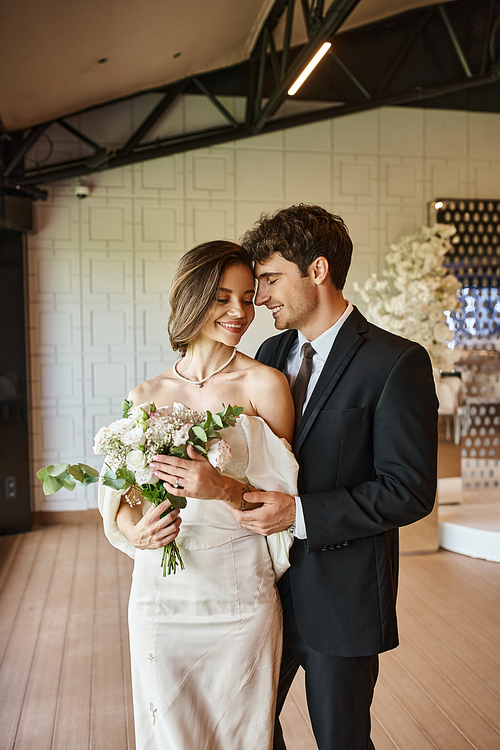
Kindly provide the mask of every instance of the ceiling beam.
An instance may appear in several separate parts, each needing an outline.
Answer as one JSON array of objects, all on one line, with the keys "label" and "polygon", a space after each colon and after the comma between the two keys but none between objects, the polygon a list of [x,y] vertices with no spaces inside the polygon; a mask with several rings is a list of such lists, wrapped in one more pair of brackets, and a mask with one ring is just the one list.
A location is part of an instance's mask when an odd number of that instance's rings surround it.
[{"label": "ceiling beam", "polygon": [[[287,96],[287,91],[321,46],[327,39],[331,39],[361,0],[333,0],[322,20],[317,19],[316,29],[312,23],[309,9],[307,27],[309,36],[309,40],[289,67],[285,75],[268,98],[265,105],[261,108],[250,126],[253,133],[259,133],[266,123],[275,113]],[[305,15],[304,2],[308,8],[306,0],[302,0]],[[321,8],[317,8],[318,13]]]},{"label": "ceiling beam", "polygon": [[[271,115],[286,98],[286,87],[312,48],[316,49],[328,28],[338,28],[339,15],[350,12],[356,3],[352,0],[334,0],[324,18],[322,0],[302,1],[302,6],[309,14],[310,41],[301,49],[291,48],[290,43],[294,9],[300,14],[300,2],[292,0],[277,0],[268,16],[248,64],[237,69],[239,89],[234,87],[234,80],[222,71],[189,79],[155,90],[158,100],[140,125],[119,145],[112,150],[94,140],[62,118],[34,127],[25,135],[21,133],[4,134],[14,142],[9,150],[0,190],[9,191],[79,176],[143,161],[250,137],[257,132],[266,133],[388,105],[424,104],[440,97],[500,83],[500,70],[497,34],[500,30],[500,0],[489,0],[489,6],[474,25],[459,15],[468,0],[462,0],[449,6],[447,16],[452,32],[443,21],[440,4],[338,35],[335,54],[325,58],[322,76],[309,78],[303,97],[325,102],[325,108],[285,117]],[[146,141],[148,134],[182,94],[201,92],[222,114],[228,123],[209,129]],[[57,123],[94,150],[90,156],[60,162],[25,166],[24,158],[52,123]],[[220,100],[221,94],[246,96],[246,119],[239,123]],[[421,65],[422,50],[430,47],[440,52],[435,67]],[[282,44],[269,43],[279,23],[284,30]],[[327,84],[328,97],[314,95],[315,88]],[[467,67],[457,65],[457,48],[454,39],[461,50]],[[367,49],[373,63],[367,67],[360,52]],[[469,6],[475,13],[479,7],[471,0]],[[269,52],[274,47],[274,63]]]}]

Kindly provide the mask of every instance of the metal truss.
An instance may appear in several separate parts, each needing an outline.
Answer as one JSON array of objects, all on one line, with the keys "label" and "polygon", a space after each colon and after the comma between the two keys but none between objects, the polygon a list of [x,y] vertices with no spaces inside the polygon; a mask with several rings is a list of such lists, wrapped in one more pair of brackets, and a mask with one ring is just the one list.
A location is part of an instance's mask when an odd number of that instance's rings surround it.
[{"label": "metal truss", "polygon": [[[3,177],[0,192],[43,198],[44,193],[37,185],[78,177],[94,172],[196,149],[386,105],[422,104],[446,96],[500,84],[500,56],[497,52],[500,22],[500,0],[463,0],[427,7],[344,33],[337,32],[361,0],[333,0],[325,13],[323,0],[276,0],[262,28],[249,61],[233,68],[197,76],[154,90],[162,97],[137,128],[120,147],[111,150],[90,138],[63,118],[37,125],[26,132],[4,133],[0,158]],[[185,93],[204,95],[223,116],[227,124],[215,128],[152,140],[147,136]],[[55,122],[92,150],[91,156],[61,162],[41,164],[31,167],[25,165],[25,156]],[[288,97],[287,90],[325,40],[333,41],[333,47],[322,63],[322,76],[313,76],[303,87],[302,99],[323,101],[324,108],[284,117],[279,117],[279,108]],[[237,95],[246,97],[246,115],[240,123],[218,98],[225,95]],[[308,40],[302,48],[291,47],[292,27],[298,12]]]}]

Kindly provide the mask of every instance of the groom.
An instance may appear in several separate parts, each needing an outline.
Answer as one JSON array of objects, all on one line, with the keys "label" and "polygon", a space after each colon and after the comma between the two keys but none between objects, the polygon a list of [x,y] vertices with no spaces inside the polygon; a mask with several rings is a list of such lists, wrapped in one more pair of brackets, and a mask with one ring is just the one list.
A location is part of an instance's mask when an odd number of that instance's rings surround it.
[{"label": "groom", "polygon": [[[256,305],[265,305],[273,315],[276,329],[284,332],[263,342],[256,359],[283,371],[290,383],[296,406],[296,427],[293,448],[300,466],[298,497],[272,492],[247,494],[247,501],[264,503],[258,510],[231,511],[244,527],[264,535],[293,526],[296,539],[291,550],[291,567],[278,583],[284,611],[284,645],[278,701],[278,716],[299,665],[305,669],[308,707],[319,750],[366,750],[374,747],[370,739],[370,707],[378,671],[378,654],[398,646],[395,604],[398,578],[398,528],[426,516],[433,507],[436,485],[437,427],[437,402],[429,356],[420,345],[386,332],[369,323],[342,295],[353,246],[342,219],[317,206],[297,205],[263,218],[245,236],[242,243],[253,257],[258,284]],[[274,743],[275,750],[286,748],[278,718]]]}]

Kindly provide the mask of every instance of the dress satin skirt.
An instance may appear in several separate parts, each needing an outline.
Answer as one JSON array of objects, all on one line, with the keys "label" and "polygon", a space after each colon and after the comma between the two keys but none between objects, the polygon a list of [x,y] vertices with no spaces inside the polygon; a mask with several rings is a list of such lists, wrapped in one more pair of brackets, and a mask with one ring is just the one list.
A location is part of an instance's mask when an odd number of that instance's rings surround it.
[{"label": "dress satin skirt", "polygon": [[272,747],[275,697],[282,648],[281,607],[274,582],[275,577],[265,537],[251,534],[208,549],[181,549],[185,570],[163,578],[160,564],[161,550],[136,552],[129,608],[132,676],[137,750],[266,750]]}]

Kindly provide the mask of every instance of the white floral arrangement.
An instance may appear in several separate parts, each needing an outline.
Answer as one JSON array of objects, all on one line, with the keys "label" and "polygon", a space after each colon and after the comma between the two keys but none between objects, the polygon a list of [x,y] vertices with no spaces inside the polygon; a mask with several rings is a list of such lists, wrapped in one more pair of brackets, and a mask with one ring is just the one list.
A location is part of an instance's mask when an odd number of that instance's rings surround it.
[{"label": "white floral arrangement", "polygon": [[[216,468],[222,472],[231,458],[231,447],[218,433],[221,429],[234,426],[242,411],[242,407],[223,406],[222,411],[216,414],[193,411],[181,404],[175,403],[170,407],[156,407],[154,403],[145,403],[137,406],[125,399],[122,403],[123,417],[98,431],[94,439],[94,454],[106,456],[106,470],[101,477],[103,484],[124,493],[133,487],[156,507],[167,498],[171,504],[165,515],[175,508],[185,508],[187,498],[171,495],[158,480],[150,465],[155,455],[171,455],[188,459],[187,448],[189,444]],[[43,484],[43,490],[46,495],[55,493],[62,488],[73,491],[77,481],[85,486],[99,481],[99,472],[94,468],[82,463],[72,465],[62,462],[39,469],[37,475]],[[176,572],[177,566],[184,567],[176,542],[172,541],[164,548],[161,563],[164,575]]]},{"label": "white floral arrangement", "polygon": [[363,286],[355,283],[354,288],[368,305],[367,315],[371,321],[385,329],[419,343],[427,349],[434,367],[441,370],[450,370],[461,355],[460,351],[450,349],[446,344],[454,338],[446,323],[445,311],[451,312],[460,309],[457,293],[462,283],[443,266],[444,258],[452,248],[451,238],[456,231],[453,225],[436,224],[431,227],[423,227],[417,232],[391,245],[385,260],[385,267],[382,279],[373,274],[365,282]]}]

